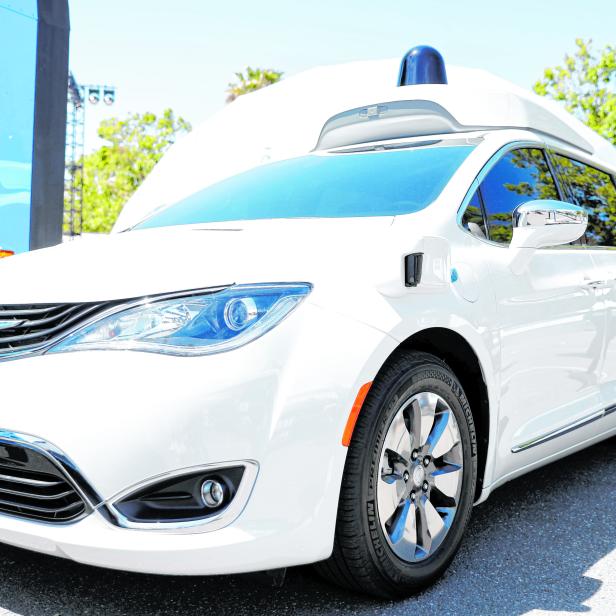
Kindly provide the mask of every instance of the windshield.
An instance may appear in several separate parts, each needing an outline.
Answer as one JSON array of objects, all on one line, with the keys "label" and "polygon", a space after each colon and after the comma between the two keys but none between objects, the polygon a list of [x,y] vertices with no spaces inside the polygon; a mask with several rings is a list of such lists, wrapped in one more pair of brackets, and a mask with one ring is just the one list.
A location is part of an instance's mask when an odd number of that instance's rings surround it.
[{"label": "windshield", "polygon": [[177,203],[157,212],[134,228],[140,229],[176,225],[245,220],[284,218],[315,218],[391,216],[419,211],[435,200],[456,170],[472,150],[472,146],[450,146],[422,147],[396,150],[330,154],[314,154],[261,166],[214,184]]}]

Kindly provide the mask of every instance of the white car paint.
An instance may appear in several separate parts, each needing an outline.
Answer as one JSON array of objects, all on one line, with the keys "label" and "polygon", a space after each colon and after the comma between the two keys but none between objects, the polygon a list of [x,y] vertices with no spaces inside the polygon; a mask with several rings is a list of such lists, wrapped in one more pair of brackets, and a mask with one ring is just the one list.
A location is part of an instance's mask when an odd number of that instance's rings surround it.
[{"label": "white car paint", "polygon": [[609,163],[613,159],[612,146],[568,114],[559,106],[486,71],[447,64],[448,86],[429,85],[394,88],[399,70],[399,59],[393,58],[316,67],[284,79],[278,83],[237,99],[180,139],[161,160],[124,207],[115,226],[115,231],[121,231],[137,223],[154,210],[174,202],[224,178],[262,164],[305,154],[315,149],[322,129],[327,120],[341,111],[387,101],[422,98],[439,101],[451,110],[460,123],[501,126],[546,128],[545,123],[552,129],[556,123],[568,138],[591,144],[595,155]]},{"label": "white car paint", "polygon": [[[614,286],[615,251],[562,248],[536,250],[520,274],[510,271],[515,249],[492,244],[469,234],[458,224],[458,213],[483,169],[502,148],[518,143],[555,147],[616,172],[616,154],[572,120],[565,129],[589,143],[594,155],[566,142],[555,121],[552,137],[530,127],[464,131],[477,145],[433,203],[419,212],[393,217],[240,221],[118,233],[94,242],[76,242],[0,261],[0,305],[117,300],[239,283],[311,282],[314,291],[289,317],[259,339],[233,351],[198,357],[178,357],[129,351],[86,351],[18,358],[0,363],[0,429],[41,437],[66,453],[106,504],[147,480],[194,467],[248,460],[258,463],[258,474],[241,512],[225,526],[204,524],[190,529],[122,529],[106,520],[102,507],[73,524],[54,526],[0,514],[0,541],[104,567],[167,574],[216,574],[276,568],[317,561],[331,554],[340,486],[347,451],[340,440],[360,386],[373,380],[390,354],[413,334],[438,327],[460,334],[477,355],[487,390],[490,417],[483,487],[478,502],[506,480],[616,433],[616,412],[525,451],[513,452],[516,446],[569,425],[616,403]],[[424,253],[423,278],[417,287],[403,286],[403,255]],[[601,279],[606,281],[601,289],[585,283]],[[440,135],[444,141],[460,135]]]}]

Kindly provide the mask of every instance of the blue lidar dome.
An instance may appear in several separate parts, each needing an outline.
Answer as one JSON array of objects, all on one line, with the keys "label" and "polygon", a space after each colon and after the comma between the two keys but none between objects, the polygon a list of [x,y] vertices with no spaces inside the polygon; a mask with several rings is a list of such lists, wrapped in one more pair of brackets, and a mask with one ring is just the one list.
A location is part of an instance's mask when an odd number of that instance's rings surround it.
[{"label": "blue lidar dome", "polygon": [[432,47],[424,45],[420,45],[414,47],[408,51],[402,59],[398,81],[398,86],[429,84],[447,84],[447,78],[444,60],[442,56],[437,50]]}]

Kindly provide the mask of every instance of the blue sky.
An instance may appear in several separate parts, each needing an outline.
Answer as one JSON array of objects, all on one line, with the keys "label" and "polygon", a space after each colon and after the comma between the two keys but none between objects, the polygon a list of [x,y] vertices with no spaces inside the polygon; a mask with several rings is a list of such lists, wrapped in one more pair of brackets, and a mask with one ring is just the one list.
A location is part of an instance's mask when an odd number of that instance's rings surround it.
[{"label": "blue sky", "polygon": [[512,2],[477,0],[423,0],[311,0],[307,2],[288,0],[230,0],[224,3],[207,0],[71,0],[71,67],[80,83],[108,83],[117,86],[117,104],[108,108],[101,105],[87,108],[87,147],[94,148],[96,127],[102,118],[111,115],[124,115],[130,111],[159,111],[169,106],[195,125],[224,106],[224,92],[235,71],[247,65],[276,68],[290,75],[317,65],[365,59],[399,57],[414,44],[429,44],[438,48],[449,63],[486,69],[527,88],[542,74],[543,68],[560,62],[565,52],[573,50],[575,37],[592,38],[598,47],[609,43],[616,44],[616,2],[612,0],[519,0]]}]

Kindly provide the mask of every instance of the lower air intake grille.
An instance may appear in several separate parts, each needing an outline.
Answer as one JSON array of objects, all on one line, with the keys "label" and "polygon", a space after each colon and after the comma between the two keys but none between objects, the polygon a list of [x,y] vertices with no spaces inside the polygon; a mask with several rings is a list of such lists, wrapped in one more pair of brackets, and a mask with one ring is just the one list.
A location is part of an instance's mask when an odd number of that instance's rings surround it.
[{"label": "lower air intake grille", "polygon": [[0,442],[0,513],[10,514],[19,517],[55,523],[63,523],[75,520],[87,512],[87,506],[73,486],[55,464],[41,453],[18,445],[11,445]]}]

